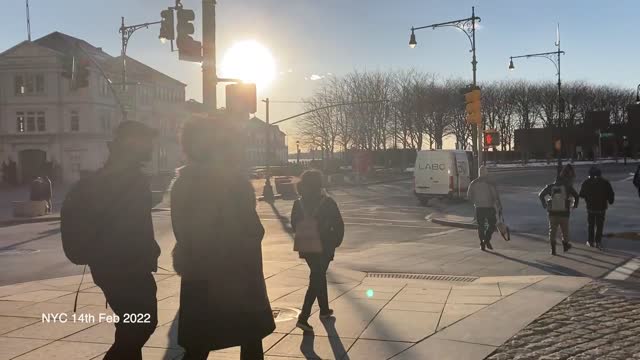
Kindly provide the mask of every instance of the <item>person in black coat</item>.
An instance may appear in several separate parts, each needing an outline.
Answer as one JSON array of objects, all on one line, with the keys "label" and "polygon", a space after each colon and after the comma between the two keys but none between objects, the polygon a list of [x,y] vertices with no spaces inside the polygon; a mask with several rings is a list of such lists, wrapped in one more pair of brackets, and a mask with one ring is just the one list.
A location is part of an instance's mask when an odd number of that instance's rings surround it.
[{"label": "person in black coat", "polygon": [[323,193],[322,184],[322,173],[316,170],[304,171],[298,184],[298,191],[302,198],[295,201],[292,209],[291,220],[292,227],[295,232],[305,217],[312,216],[316,219],[322,247],[322,253],[310,253],[300,252],[299,256],[306,261],[310,269],[310,279],[302,309],[296,326],[305,331],[314,331],[308,323],[312,306],[317,298],[320,309],[320,318],[325,319],[333,316],[333,310],[329,308],[326,273],[330,262],[334,259],[335,249],[341,245],[344,235],[344,224],[338,206],[332,198]]},{"label": "person in black coat", "polygon": [[638,194],[640,198],[640,165],[638,165],[637,169],[634,176],[633,182],[634,186],[638,189]]},{"label": "person in black coat", "polygon": [[588,240],[587,245],[591,247],[596,247],[602,249],[601,242],[606,211],[609,205],[614,204],[614,192],[609,181],[603,178],[600,169],[594,166],[589,169],[589,177],[583,182],[579,195],[586,200],[588,215]]},{"label": "person in black coat", "polygon": [[255,193],[245,172],[238,164],[242,164],[236,142],[240,135],[234,136],[233,127],[225,128],[225,123],[206,118],[189,121],[183,131],[182,142],[189,164],[179,170],[179,174],[171,187],[171,215],[176,244],[173,254],[174,268],[182,278],[178,327],[178,344],[187,350],[183,359],[206,360],[210,351],[237,346],[241,346],[241,360],[263,360],[262,339],[275,330],[275,324],[266,289],[263,271],[261,242],[265,233],[257,213]]}]

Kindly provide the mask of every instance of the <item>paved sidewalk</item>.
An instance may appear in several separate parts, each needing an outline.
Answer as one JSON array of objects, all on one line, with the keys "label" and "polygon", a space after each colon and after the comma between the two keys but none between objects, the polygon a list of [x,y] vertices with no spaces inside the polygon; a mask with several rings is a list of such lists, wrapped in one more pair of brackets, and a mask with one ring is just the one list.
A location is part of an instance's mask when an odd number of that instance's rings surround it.
[{"label": "paved sidewalk", "polygon": [[[372,274],[333,268],[328,273],[331,307],[335,310],[336,318],[322,323],[314,314],[309,322],[315,327],[315,335],[305,334],[295,327],[295,317],[302,302],[308,279],[308,267],[298,260],[265,262],[265,277],[277,325],[276,332],[263,340],[267,359],[399,359],[483,359],[530,323],[590,281],[580,277],[534,276],[469,278],[463,277],[445,279],[441,281],[412,279],[408,276],[397,278],[379,278]],[[82,287],[75,323],[72,316],[74,293],[81,276],[75,276],[0,287],[0,359],[30,360],[35,359],[101,359],[113,339],[114,325],[98,319],[99,313],[110,313],[100,290],[92,283],[89,275]],[[179,277],[171,273],[158,273],[156,277],[158,288],[159,325],[144,349],[144,359],[181,359],[182,350],[176,343],[177,320],[176,316],[179,304]],[[233,348],[211,353],[209,359],[238,359],[239,348]],[[47,323],[42,320],[43,314],[68,314],[68,323]]]}]

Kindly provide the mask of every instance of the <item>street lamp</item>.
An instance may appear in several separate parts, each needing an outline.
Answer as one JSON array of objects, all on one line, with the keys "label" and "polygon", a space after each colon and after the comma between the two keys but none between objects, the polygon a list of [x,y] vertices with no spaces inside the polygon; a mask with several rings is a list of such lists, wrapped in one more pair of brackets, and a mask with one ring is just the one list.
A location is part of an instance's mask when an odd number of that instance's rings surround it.
[{"label": "street lamp", "polygon": [[[515,70],[513,59],[539,57],[545,58],[552,62],[556,69],[557,73],[557,86],[558,126],[559,128],[561,126],[563,121],[564,107],[562,103],[561,90],[561,55],[565,55],[565,51],[561,51],[559,32],[559,27],[558,25],[557,39],[556,44],[557,50],[552,52],[537,53],[515,56],[510,56],[509,70]],[[558,150],[558,174],[560,173],[562,165],[561,154],[560,150]]]},{"label": "street lamp", "polygon": [[[475,89],[477,88],[476,74],[477,70],[476,49],[476,40],[475,35],[476,27],[476,23],[481,21],[480,17],[475,16],[475,7],[472,7],[472,12],[471,17],[462,19],[439,23],[418,27],[412,27],[409,45],[410,48],[415,48],[417,44],[415,34],[415,30],[425,29],[428,28],[435,29],[441,27],[453,27],[462,31],[468,38],[470,42],[472,57],[472,62],[471,60],[473,76],[472,88]],[[473,137],[477,144],[475,151],[477,151],[478,157],[478,168],[482,162],[482,123],[480,122],[476,127],[472,127]]]},{"label": "street lamp", "polygon": [[300,144],[299,140],[296,141],[297,155],[296,160],[296,164],[299,165],[300,161]]}]

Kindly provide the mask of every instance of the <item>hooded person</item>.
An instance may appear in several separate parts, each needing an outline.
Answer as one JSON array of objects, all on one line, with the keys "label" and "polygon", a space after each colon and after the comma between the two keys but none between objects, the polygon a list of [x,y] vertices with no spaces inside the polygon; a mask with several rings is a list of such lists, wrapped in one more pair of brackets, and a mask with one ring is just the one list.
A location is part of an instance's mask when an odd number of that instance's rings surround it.
[{"label": "hooded person", "polygon": [[601,242],[606,211],[609,205],[614,204],[615,195],[610,182],[602,177],[601,171],[598,167],[594,166],[589,169],[589,176],[582,184],[579,195],[580,197],[585,199],[588,216],[588,238],[587,245],[591,247],[603,248]]},{"label": "hooded person", "polygon": [[549,230],[549,237],[552,255],[556,255],[556,238],[558,226],[560,228],[563,240],[563,251],[566,252],[572,247],[569,236],[569,222],[571,206],[571,199],[573,199],[573,208],[577,208],[579,201],[579,195],[567,179],[560,175],[558,175],[553,183],[549,184],[542,189],[538,195],[543,207],[548,212]]},{"label": "hooded person", "polygon": [[210,351],[238,346],[242,347],[240,359],[253,360],[263,359],[262,339],[276,330],[264,279],[261,244],[264,230],[256,210],[256,197],[242,160],[241,132],[223,120],[204,118],[196,118],[185,124],[181,140],[188,164],[180,169],[171,189],[171,215],[176,244],[173,254],[174,268],[181,277],[181,285],[177,343],[187,350],[183,359],[196,360],[206,360]]},{"label": "hooded person", "polygon": [[491,250],[494,250],[490,242],[496,227],[497,220],[496,211],[501,213],[502,209],[500,198],[495,185],[489,177],[487,168],[484,165],[479,168],[479,177],[471,182],[468,189],[467,196],[469,200],[474,204],[477,222],[481,249],[485,251],[485,247]]}]

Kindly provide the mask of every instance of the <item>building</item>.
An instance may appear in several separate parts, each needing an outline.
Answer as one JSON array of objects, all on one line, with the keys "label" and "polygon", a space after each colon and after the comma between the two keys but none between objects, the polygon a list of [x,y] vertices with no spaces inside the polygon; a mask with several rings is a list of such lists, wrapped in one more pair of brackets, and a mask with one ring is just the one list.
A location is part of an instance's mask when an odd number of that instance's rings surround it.
[{"label": "building", "polygon": [[[102,166],[108,155],[106,144],[111,139],[113,130],[123,118],[125,110],[128,119],[140,121],[159,130],[160,134],[149,171],[153,173],[173,170],[180,164],[182,159],[177,140],[178,131],[185,116],[184,104],[186,85],[127,56],[127,89],[122,91],[121,80],[122,58],[112,56],[83,40],[58,32],[54,32],[34,41],[24,41],[0,54],[0,163],[11,163],[15,164],[17,181],[23,183],[29,181],[35,176],[46,173],[63,182],[75,182],[84,171],[94,170]],[[64,64],[69,58],[80,59],[88,63],[88,86],[76,89],[63,74]]]},{"label": "building", "polygon": [[[247,139],[246,158],[250,166],[261,166],[266,165],[266,142],[267,126],[265,122],[257,117],[249,118],[246,128],[248,138]],[[270,165],[280,165],[288,163],[288,147],[285,133],[281,131],[277,125],[270,125],[271,143],[270,142],[272,156],[270,160]]]}]

